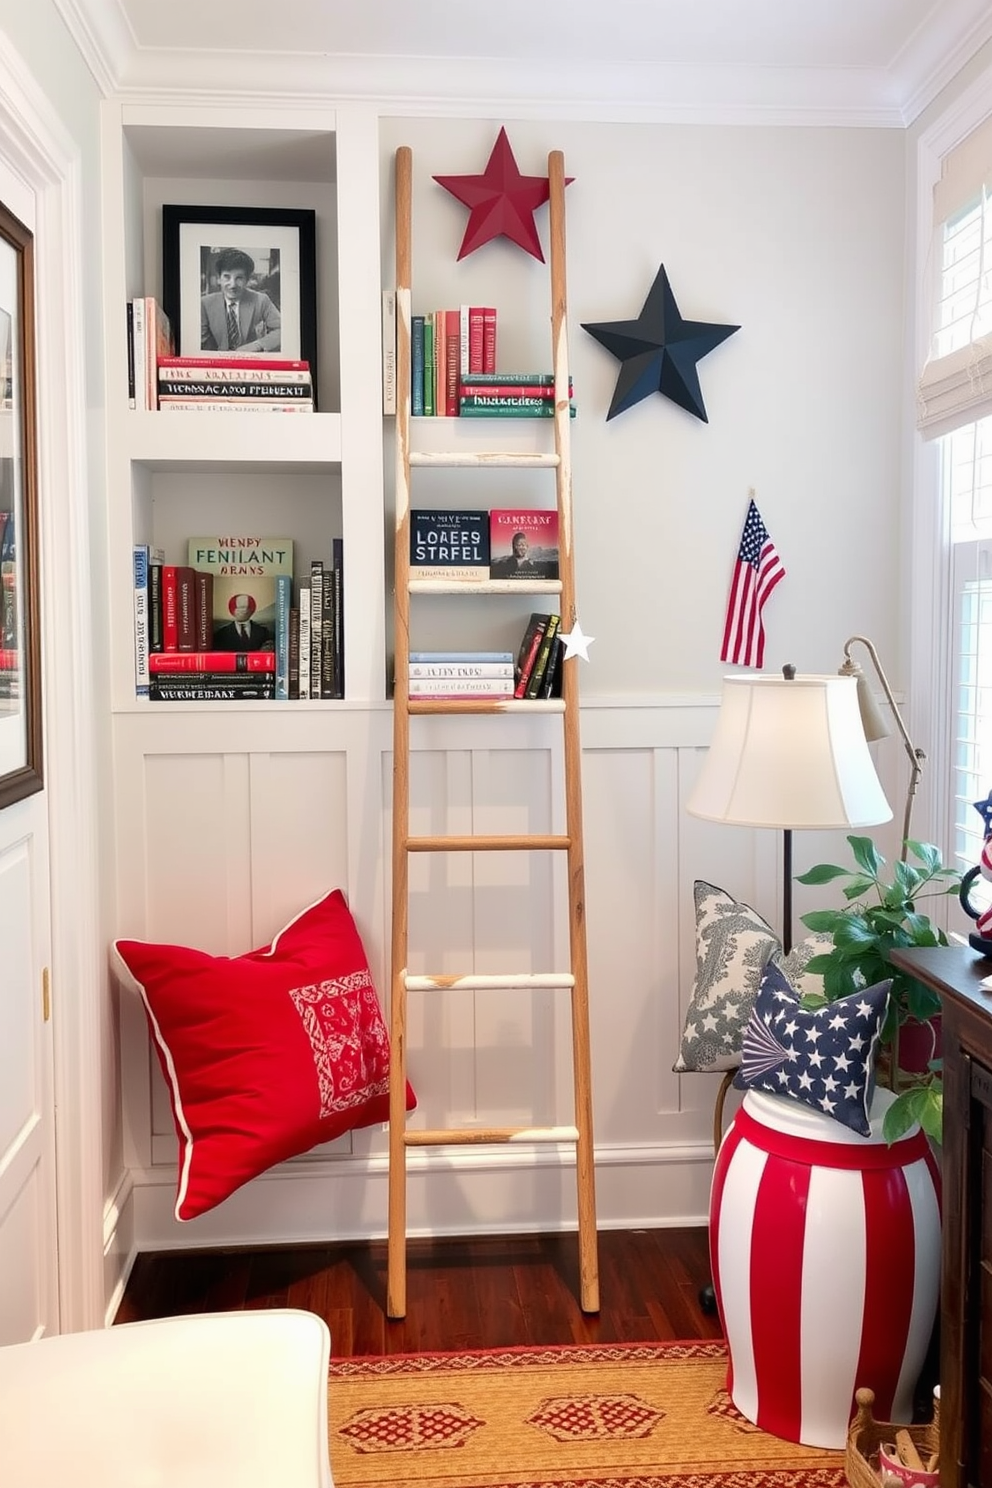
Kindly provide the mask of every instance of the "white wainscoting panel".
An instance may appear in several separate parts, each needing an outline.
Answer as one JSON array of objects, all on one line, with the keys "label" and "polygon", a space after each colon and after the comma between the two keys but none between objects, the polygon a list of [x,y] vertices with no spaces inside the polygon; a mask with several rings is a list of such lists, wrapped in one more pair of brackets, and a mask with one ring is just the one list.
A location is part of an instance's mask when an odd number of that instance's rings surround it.
[{"label": "white wainscoting panel", "polygon": [[[693,879],[704,878],[750,902],[777,927],[781,913],[781,835],[697,821],[684,808],[715,717],[715,699],[587,704],[582,712],[584,825],[598,1215],[602,1227],[700,1222],[707,1210],[717,1076],[675,1075],[672,1070],[695,970]],[[392,719],[389,707],[268,708],[252,716],[243,753],[212,748],[210,717],[122,715],[117,718],[117,766],[128,808],[120,820],[122,933],[181,941],[230,955],[266,942],[286,919],[331,887],[344,888],[359,925],[385,1008],[388,1004]],[[172,1220],[176,1147],[165,1092],[135,1001],[121,998],[124,1096],[134,1186],[127,1219],[139,1248],[383,1235],[386,1222],[386,1138],[381,1128],[359,1131],[262,1176],[211,1213],[183,1226]],[[420,1102],[410,1121],[427,1125],[568,1123],[573,1111],[568,993],[461,993],[451,990],[410,994],[409,1071]],[[412,855],[409,970],[416,972],[568,970],[564,856],[539,853]],[[503,719],[425,718],[412,721],[411,796],[414,833],[563,831],[561,728],[556,719],[516,717]],[[574,1151],[563,1147],[415,1149],[407,1160],[410,1234],[571,1229],[575,1223]],[[847,850],[837,833],[797,836],[797,869]]]}]

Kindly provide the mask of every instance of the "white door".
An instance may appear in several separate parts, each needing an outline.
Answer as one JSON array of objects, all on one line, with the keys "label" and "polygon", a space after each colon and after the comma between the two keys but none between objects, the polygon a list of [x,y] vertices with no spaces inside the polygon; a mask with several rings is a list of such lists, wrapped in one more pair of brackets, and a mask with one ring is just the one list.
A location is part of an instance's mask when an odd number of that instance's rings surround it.
[{"label": "white door", "polygon": [[[29,1340],[45,1332],[58,1332],[57,1231],[55,1197],[54,1069],[52,1027],[45,1004],[44,980],[50,961],[51,938],[48,795],[44,789],[0,809],[0,1345]],[[34,233],[34,198],[22,180],[7,168],[0,154],[0,201]]]}]

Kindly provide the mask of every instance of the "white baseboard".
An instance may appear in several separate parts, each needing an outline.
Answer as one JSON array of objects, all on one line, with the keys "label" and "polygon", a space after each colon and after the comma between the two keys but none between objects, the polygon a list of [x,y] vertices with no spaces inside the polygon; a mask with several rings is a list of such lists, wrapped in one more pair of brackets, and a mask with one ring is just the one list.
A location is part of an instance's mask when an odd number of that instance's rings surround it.
[{"label": "white baseboard", "polygon": [[[175,1175],[172,1169],[133,1174],[128,1217],[135,1252],[229,1245],[250,1246],[383,1238],[386,1233],[388,1168],[383,1159],[343,1162],[297,1160],[270,1171],[235,1193],[221,1205],[193,1221],[181,1223],[174,1219]],[[450,1156],[435,1150],[410,1154],[407,1184],[408,1233],[409,1237],[565,1232],[576,1228],[575,1164],[544,1153],[452,1150]],[[597,1226],[602,1229],[669,1227],[706,1223],[713,1152],[709,1144],[678,1147],[617,1146],[596,1151]]]}]

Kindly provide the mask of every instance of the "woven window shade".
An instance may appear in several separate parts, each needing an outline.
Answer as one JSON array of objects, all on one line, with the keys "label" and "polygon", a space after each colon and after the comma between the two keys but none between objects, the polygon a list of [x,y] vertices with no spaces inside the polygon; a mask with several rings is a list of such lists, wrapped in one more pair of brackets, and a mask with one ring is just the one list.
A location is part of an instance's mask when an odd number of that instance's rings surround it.
[{"label": "woven window shade", "polygon": [[992,116],[945,156],[941,177],[934,187],[934,234],[930,265],[934,289],[931,348],[918,385],[918,426],[927,438],[938,437],[992,413]]}]

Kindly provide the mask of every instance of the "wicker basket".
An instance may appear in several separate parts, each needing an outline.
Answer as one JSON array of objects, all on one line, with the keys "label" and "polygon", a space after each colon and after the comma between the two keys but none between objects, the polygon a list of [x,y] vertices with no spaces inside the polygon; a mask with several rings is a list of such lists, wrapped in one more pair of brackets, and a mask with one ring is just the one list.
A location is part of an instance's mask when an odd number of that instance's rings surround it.
[{"label": "wicker basket", "polygon": [[906,1429],[924,1460],[939,1450],[939,1401],[935,1396],[933,1421],[927,1424],[904,1427],[888,1422],[875,1421],[872,1415],[874,1392],[864,1387],[856,1390],[857,1411],[848,1431],[845,1459],[846,1476],[850,1488],[879,1488],[880,1478],[877,1472],[878,1450],[882,1444],[893,1441],[897,1430]]}]

